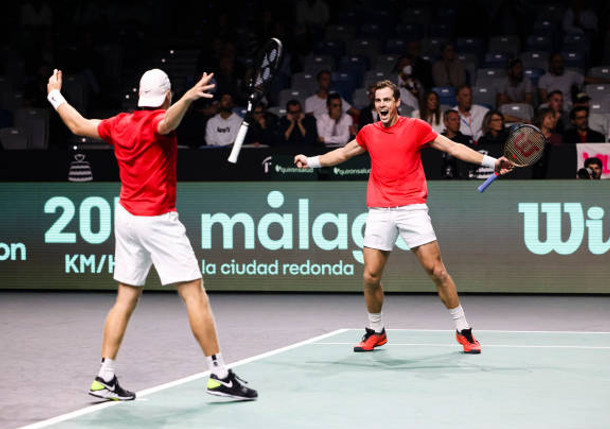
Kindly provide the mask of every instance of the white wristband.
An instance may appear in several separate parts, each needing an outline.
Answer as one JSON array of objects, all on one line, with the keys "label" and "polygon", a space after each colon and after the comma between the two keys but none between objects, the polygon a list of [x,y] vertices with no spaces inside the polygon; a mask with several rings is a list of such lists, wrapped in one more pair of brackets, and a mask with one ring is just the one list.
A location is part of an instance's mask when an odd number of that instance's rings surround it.
[{"label": "white wristband", "polygon": [[321,166],[319,156],[316,156],[312,157],[308,157],[307,159],[307,163],[309,168],[320,168]]},{"label": "white wristband", "polygon": [[65,98],[63,96],[60,92],[59,90],[55,89],[48,94],[47,98],[55,110],[57,110],[59,106],[66,102]]},{"label": "white wristband", "polygon": [[493,157],[487,156],[489,155],[484,155],[483,159],[481,163],[481,166],[486,167],[491,169],[495,169],[495,167],[497,159]]}]

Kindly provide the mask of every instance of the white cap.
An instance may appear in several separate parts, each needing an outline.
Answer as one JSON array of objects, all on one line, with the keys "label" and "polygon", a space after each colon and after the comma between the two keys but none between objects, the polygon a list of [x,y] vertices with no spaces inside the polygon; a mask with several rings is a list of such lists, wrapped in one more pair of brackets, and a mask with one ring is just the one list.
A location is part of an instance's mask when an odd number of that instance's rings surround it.
[{"label": "white cap", "polygon": [[139,92],[139,96],[138,107],[160,107],[163,103],[165,99],[167,91],[171,90],[170,80],[165,72],[159,69],[152,69],[145,72],[140,79]]}]

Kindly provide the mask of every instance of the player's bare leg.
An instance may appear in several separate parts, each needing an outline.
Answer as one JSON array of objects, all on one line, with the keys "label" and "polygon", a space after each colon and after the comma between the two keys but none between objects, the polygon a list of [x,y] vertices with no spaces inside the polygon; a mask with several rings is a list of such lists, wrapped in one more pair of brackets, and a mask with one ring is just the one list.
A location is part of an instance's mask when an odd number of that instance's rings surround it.
[{"label": "player's bare leg", "polygon": [[415,254],[426,272],[434,282],[441,300],[447,309],[453,309],[460,305],[459,299],[454,281],[447,271],[441,257],[440,249],[437,240],[411,249],[414,254]]},{"label": "player's bare leg", "polygon": [[106,319],[103,339],[102,354],[103,358],[115,359],[117,355],[123,339],[128,323],[142,293],[142,287],[136,287],[119,283],[115,304],[109,312]]},{"label": "player's bare leg", "polygon": [[194,336],[206,356],[214,355],[219,353],[219,348],[214,318],[209,303],[209,299],[203,287],[202,279],[198,279],[193,281],[181,283],[176,285],[176,289],[184,301],[187,308],[190,326]]},{"label": "player's bare leg", "polygon": [[481,352],[481,347],[479,343],[472,334],[472,329],[468,323],[459,300],[455,284],[452,278],[447,271],[441,257],[440,249],[437,241],[434,241],[417,247],[411,250],[417,257],[423,267],[435,284],[440,298],[443,303],[449,311],[455,323],[456,329],[456,339],[463,347],[465,353],[477,354]]},{"label": "player's bare leg", "polygon": [[368,313],[369,324],[360,343],[354,346],[354,351],[358,352],[371,351],[387,342],[386,334],[381,319],[381,314],[384,298],[384,294],[381,282],[382,274],[390,254],[390,252],[366,247],[363,248],[364,261],[364,273],[363,277],[365,301]]},{"label": "player's bare leg", "polygon": [[98,374],[92,383],[89,392],[90,395],[100,398],[118,401],[132,400],[136,397],[135,393],[129,391],[121,387],[115,374],[115,360],[122,342],[126,329],[132,314],[136,307],[142,292],[142,288],[119,283],[116,300],[106,319],[103,339],[102,352],[102,361]]}]

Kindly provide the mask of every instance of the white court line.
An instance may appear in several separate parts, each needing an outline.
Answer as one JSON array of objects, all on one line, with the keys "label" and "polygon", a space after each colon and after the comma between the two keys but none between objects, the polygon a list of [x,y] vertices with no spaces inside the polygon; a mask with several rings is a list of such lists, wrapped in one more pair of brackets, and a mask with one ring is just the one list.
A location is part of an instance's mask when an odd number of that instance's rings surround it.
[{"label": "white court line", "polygon": [[[35,429],[44,428],[55,424],[117,405],[121,403],[113,401],[94,405],[29,425],[21,427],[17,429]],[[267,352],[229,364],[227,367],[230,368],[238,366],[291,350],[310,343],[315,342],[348,330],[346,329],[340,329],[284,347]],[[206,371],[167,383],[137,392],[137,398],[141,397],[202,378],[208,375],[210,371]]]},{"label": "white court line", "polygon": [[[533,333],[566,334],[600,334],[604,335],[610,334],[610,332],[606,331],[563,331],[559,330],[555,331],[551,331],[545,330],[541,331],[531,330],[493,330],[475,329],[476,332],[492,332],[515,333]],[[398,328],[394,329],[390,328],[386,328],[386,331],[399,331],[422,332],[454,332],[454,330],[440,329],[406,329]],[[352,329],[343,329],[346,330],[363,330],[360,328],[354,328]]]},{"label": "white court line", "polygon": [[[555,348],[578,349],[610,349],[610,346],[582,346],[560,345],[517,345],[491,344],[483,344],[484,348],[494,347],[517,348]],[[383,346],[385,347],[409,346],[438,347],[444,347],[459,348],[460,344],[437,344],[431,343],[427,344],[423,343],[388,343]],[[313,345],[340,345],[342,346],[353,345],[353,343],[341,342],[318,342]]]}]

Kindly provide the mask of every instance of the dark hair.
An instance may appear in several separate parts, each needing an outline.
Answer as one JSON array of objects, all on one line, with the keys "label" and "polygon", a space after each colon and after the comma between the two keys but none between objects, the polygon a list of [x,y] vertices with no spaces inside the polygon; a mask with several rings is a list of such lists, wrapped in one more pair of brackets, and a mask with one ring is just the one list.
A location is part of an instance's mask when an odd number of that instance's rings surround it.
[{"label": "dark hair", "polygon": [[572,108],[569,114],[569,119],[571,120],[575,120],[576,116],[576,113],[581,111],[585,111],[588,118],[589,113],[589,109],[585,106],[579,106]]},{"label": "dark hair", "polygon": [[319,81],[321,76],[324,74],[327,74],[331,76],[332,78],[332,73],[328,70],[324,70],[326,69],[319,71],[316,76],[316,80]]},{"label": "dark hair", "polygon": [[453,109],[448,109],[444,111],[443,115],[443,119],[445,122],[448,118],[449,114],[455,113],[456,114],[459,116],[459,112],[457,110]]},{"label": "dark hair", "polygon": [[[438,95],[435,91],[430,90],[425,93],[422,99],[419,104],[420,116],[421,119],[425,120],[429,113],[434,113],[434,122],[436,126],[440,124],[441,111],[440,104],[440,99]],[[430,95],[435,95],[438,102],[435,111],[428,111],[427,100]]]},{"label": "dark hair", "polygon": [[501,117],[503,122],[504,122],[504,116],[500,111],[496,110],[489,110],[485,115],[483,120],[482,127],[482,134],[485,135],[489,133],[490,129],[490,124],[492,116],[496,115]]},{"label": "dark hair", "polygon": [[331,92],[327,97],[326,104],[329,108],[333,100],[338,100],[342,101],[342,99],[341,95],[335,92]]},{"label": "dark hair", "polygon": [[587,168],[592,164],[596,164],[601,168],[603,165],[601,159],[597,157],[588,157],[584,162],[584,167]]},{"label": "dark hair", "polygon": [[559,90],[553,90],[547,94],[547,100],[549,100],[553,95],[558,94],[562,96],[563,96],[563,92]]},{"label": "dark hair", "polygon": [[288,108],[291,106],[297,106],[302,107],[300,101],[296,99],[291,99],[287,101],[286,105],[286,109],[288,112]]},{"label": "dark hair", "polygon": [[394,99],[397,101],[400,99],[400,91],[397,85],[392,82],[393,81],[387,80],[382,80],[377,82],[375,90],[377,91],[377,90],[385,88],[390,88],[393,92]]},{"label": "dark hair", "polygon": [[553,110],[549,108],[540,108],[536,113],[534,117],[532,122],[536,127],[541,128],[543,122],[545,117],[549,114],[554,114]]}]

